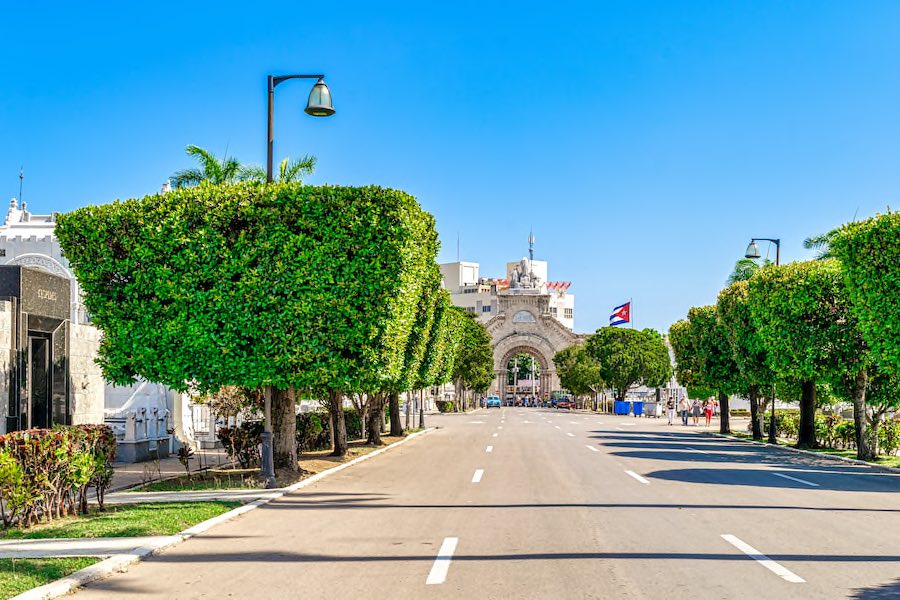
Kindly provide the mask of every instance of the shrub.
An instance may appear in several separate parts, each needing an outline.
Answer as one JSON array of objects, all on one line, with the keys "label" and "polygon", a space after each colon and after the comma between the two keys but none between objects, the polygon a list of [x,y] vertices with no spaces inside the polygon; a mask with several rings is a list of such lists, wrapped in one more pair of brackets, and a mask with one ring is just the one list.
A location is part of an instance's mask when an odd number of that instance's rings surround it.
[{"label": "shrub", "polygon": [[835,432],[837,439],[840,443],[842,448],[850,448],[855,446],[855,425],[853,421],[847,420],[842,420],[835,428]]},{"label": "shrub", "polygon": [[239,426],[233,428],[223,427],[217,431],[217,436],[229,457],[239,463],[243,469],[249,468],[260,464],[260,436],[264,428],[262,421],[245,421]]},{"label": "shrub", "polygon": [[303,413],[297,414],[297,429],[296,438],[298,454],[305,451],[311,451],[327,449],[330,442],[329,429],[329,416],[327,412],[321,411]]},{"label": "shrub", "polygon": [[438,400],[436,403],[439,412],[444,413],[453,412],[455,409],[455,405],[453,401],[448,401]]},{"label": "shrub", "polygon": [[878,435],[880,450],[887,455],[893,455],[900,447],[900,421],[892,420],[884,423],[879,429]]},{"label": "shrub", "polygon": [[115,434],[106,425],[78,425],[13,432],[0,437],[0,498],[3,508],[1,512],[4,525],[17,524],[28,526],[43,519],[50,520],[62,516],[87,511],[87,494],[90,487],[94,487],[101,507],[112,477],[112,464],[116,454]]}]

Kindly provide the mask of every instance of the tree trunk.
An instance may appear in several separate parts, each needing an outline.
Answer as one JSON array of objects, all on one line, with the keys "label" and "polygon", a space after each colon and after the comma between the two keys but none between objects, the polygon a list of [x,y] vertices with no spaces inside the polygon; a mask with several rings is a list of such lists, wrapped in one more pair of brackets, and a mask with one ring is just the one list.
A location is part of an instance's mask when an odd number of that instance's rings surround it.
[{"label": "tree trunk", "polygon": [[272,406],[272,419],[274,467],[294,471],[298,471],[296,432],[296,408],[295,393],[293,389],[281,390],[273,387],[271,400]]},{"label": "tree trunk", "polygon": [[800,418],[799,432],[797,446],[799,448],[816,448],[815,425],[816,395],[816,390],[815,381],[808,380],[801,383]]},{"label": "tree trunk", "polygon": [[760,419],[758,388],[755,384],[749,387],[749,398],[751,418],[751,423],[752,439],[758,441],[762,440],[763,434]]},{"label": "tree trunk", "polygon": [[368,420],[369,418],[367,443],[373,445],[382,445],[381,434],[381,426],[383,422],[383,408],[384,400],[383,395],[380,393],[369,399]]},{"label": "tree trunk", "polygon": [[860,460],[869,461],[875,458],[874,452],[870,449],[867,425],[866,390],[868,383],[868,372],[864,367],[856,375],[854,379],[852,393],[856,443],[857,445],[857,458]]},{"label": "tree trunk", "polygon": [[390,436],[403,436],[403,428],[401,422],[399,399],[399,392],[391,392],[389,400],[390,426]]},{"label": "tree trunk", "polygon": [[730,425],[729,396],[720,391],[719,396],[720,422],[720,434],[731,434]]},{"label": "tree trunk", "polygon": [[333,449],[331,456],[341,457],[345,456],[348,450],[346,427],[343,408],[343,394],[339,391],[331,391],[329,398],[329,411],[331,414],[333,437]]}]

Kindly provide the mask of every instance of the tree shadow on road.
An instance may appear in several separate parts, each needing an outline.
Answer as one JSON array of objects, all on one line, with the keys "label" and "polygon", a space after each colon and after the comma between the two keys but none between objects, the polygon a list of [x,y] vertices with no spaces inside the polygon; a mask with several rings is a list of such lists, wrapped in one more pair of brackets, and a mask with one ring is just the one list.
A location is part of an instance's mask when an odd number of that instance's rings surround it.
[{"label": "tree shadow on road", "polygon": [[900,578],[895,581],[876,586],[864,588],[856,588],[850,598],[856,600],[895,600],[900,597]]}]

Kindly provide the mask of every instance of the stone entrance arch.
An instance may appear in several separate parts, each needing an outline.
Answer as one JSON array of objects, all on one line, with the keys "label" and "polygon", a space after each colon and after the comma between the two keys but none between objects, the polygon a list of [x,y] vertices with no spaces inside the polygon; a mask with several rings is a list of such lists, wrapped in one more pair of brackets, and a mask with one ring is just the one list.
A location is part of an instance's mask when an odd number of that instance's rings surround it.
[{"label": "stone entrance arch", "polygon": [[[541,396],[550,392],[553,388],[553,382],[550,371],[555,374],[555,369],[552,357],[545,354],[547,348],[541,348],[536,344],[528,343],[532,340],[520,340],[515,341],[511,340],[506,346],[517,343],[504,352],[500,360],[499,365],[495,364],[495,373],[500,385],[500,395],[504,402],[507,398],[507,387],[509,374],[508,367],[510,361],[516,356],[522,354],[534,357],[535,362],[540,368],[540,373],[538,385]],[[495,351],[495,362],[498,355]]]},{"label": "stone entrance arch", "polygon": [[485,324],[492,338],[495,378],[491,391],[505,400],[508,374],[507,367],[509,360],[517,354],[522,353],[534,356],[541,366],[540,385],[542,397],[561,388],[553,360],[554,355],[565,348],[582,343],[583,339],[564,326],[549,314],[549,305],[542,296],[516,295],[500,296],[500,313]]}]

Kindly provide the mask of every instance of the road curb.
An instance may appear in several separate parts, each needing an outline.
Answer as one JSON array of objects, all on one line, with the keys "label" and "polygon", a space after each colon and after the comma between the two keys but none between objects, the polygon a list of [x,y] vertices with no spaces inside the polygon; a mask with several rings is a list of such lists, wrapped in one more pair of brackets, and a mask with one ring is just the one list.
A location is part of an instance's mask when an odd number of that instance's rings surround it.
[{"label": "road curb", "polygon": [[202,522],[175,535],[176,539],[158,546],[136,548],[131,553],[114,555],[95,564],[75,572],[68,576],[22,593],[12,598],[12,600],[44,600],[63,596],[88,583],[105,578],[116,573],[127,571],[130,566],[150,556],[177,545],[224,522],[228,521],[292,492],[313,484],[333,474],[376,456],[436,429],[435,426],[410,434],[403,439],[384,447],[316,474],[254,501]]},{"label": "road curb", "polygon": [[731,435],[712,432],[704,432],[708,435],[720,438],[783,450],[806,455],[839,461],[860,466],[865,466],[877,470],[891,473],[900,474],[900,468],[890,467],[859,460],[826,453],[813,452],[788,446],[777,445],[773,445],[766,442],[761,442],[754,440],[750,440]]}]

